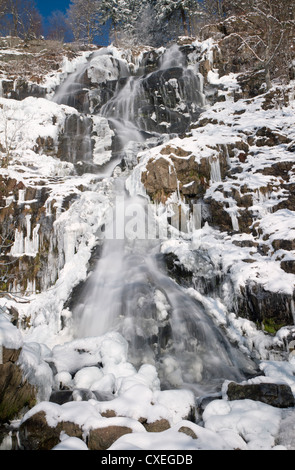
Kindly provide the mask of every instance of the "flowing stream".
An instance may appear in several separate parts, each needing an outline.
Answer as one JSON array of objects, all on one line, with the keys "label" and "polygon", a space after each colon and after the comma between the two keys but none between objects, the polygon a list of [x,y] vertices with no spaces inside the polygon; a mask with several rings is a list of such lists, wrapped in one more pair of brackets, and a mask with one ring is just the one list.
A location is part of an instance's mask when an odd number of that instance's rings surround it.
[{"label": "flowing stream", "polygon": [[[113,185],[113,204],[108,222],[104,228],[104,233],[101,256],[87,281],[74,309],[78,337],[98,336],[113,330],[119,331],[129,343],[130,361],[137,366],[147,362],[156,365],[163,387],[191,387],[199,394],[214,393],[225,379],[241,381],[245,376],[254,372],[254,363],[236,347],[231,344],[226,335],[206,312],[202,304],[193,299],[174,281],[167,274],[160,255],[161,237],[151,235],[146,228],[155,223],[148,199],[143,197],[131,198],[125,187],[125,176],[109,179]],[[122,151],[128,146],[138,150],[149,142],[150,138],[161,135],[159,128],[149,126],[150,115],[158,117],[159,106],[165,109],[166,117],[174,121],[176,114],[169,86],[176,86],[175,76],[181,76],[181,100],[184,115],[190,108],[193,118],[195,110],[205,102],[200,77],[192,76],[185,68],[184,58],[179,49],[174,46],[162,59],[158,70],[143,77],[129,76],[123,85],[119,83],[111,98],[100,109],[100,114],[108,119],[115,131]],[[71,90],[86,70],[86,66],[68,79],[58,93],[58,102],[71,103]],[[151,111],[146,92],[149,83],[161,87],[155,91],[155,108]]]}]

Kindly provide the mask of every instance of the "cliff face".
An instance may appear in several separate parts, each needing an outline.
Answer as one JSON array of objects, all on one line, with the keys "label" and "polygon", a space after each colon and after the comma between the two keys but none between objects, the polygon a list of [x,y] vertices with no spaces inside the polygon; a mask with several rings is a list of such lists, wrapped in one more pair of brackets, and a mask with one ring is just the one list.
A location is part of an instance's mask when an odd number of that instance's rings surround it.
[{"label": "cliff face", "polygon": [[[121,106],[131,105],[136,123],[146,132],[177,133],[180,137],[165,144],[140,158],[141,181],[152,202],[167,204],[173,197],[180,204],[187,204],[191,212],[197,205],[201,217],[198,223],[207,224],[215,230],[229,235],[234,245],[248,250],[241,266],[248,273],[237,291],[239,313],[259,323],[274,322],[277,327],[293,322],[293,292],[294,258],[291,232],[278,228],[274,234],[270,229],[272,217],[275,224],[292,218],[294,205],[293,148],[294,137],[290,123],[293,101],[293,85],[275,87],[266,94],[256,80],[246,74],[249,63],[248,53],[242,53],[237,64],[228,70],[228,53],[234,46],[226,36],[217,42],[207,39],[204,43],[183,41],[171,59],[170,69],[161,68],[164,59],[162,50],[140,50],[114,56],[113,52],[103,55],[101,51],[80,53],[68,52],[67,57],[55,54],[55,62],[51,51],[44,55],[42,65],[47,64],[45,78],[33,76],[20,85],[19,78],[8,71],[3,84],[2,113],[3,121],[1,195],[1,235],[3,242],[2,287],[9,291],[41,291],[55,283],[65,262],[67,251],[77,252],[79,234],[73,235],[73,248],[66,247],[70,242],[59,238],[58,218],[75,203],[79,204],[82,194],[93,187],[96,170],[109,161],[116,146],[114,134],[106,119],[98,114],[112,107],[113,95],[125,87],[128,77],[143,75],[140,86],[129,84],[138,88],[131,101],[122,101]],[[274,263],[289,287],[278,291],[284,305],[276,315],[277,307],[270,308],[267,284],[257,282],[257,274],[263,263]],[[50,97],[55,86],[68,72],[79,71],[77,90],[65,104],[49,102],[45,97]],[[188,80],[192,95],[188,96],[182,80]],[[27,57],[39,53],[36,44]],[[141,110],[138,103],[146,103]],[[9,262],[9,276],[5,275]],[[274,305],[282,303],[274,299]]]},{"label": "cliff face", "polygon": [[[1,154],[0,189],[0,255],[1,304],[10,310],[16,307],[15,322],[34,342],[36,330],[44,339],[48,330],[66,340],[71,326],[70,300],[79,284],[86,279],[99,247],[98,233],[106,223],[108,211],[114,200],[112,175],[127,172],[126,187],[132,195],[146,195],[158,211],[168,210],[170,235],[177,228],[177,237],[171,236],[162,241],[161,249],[169,274],[193,296],[206,304],[205,296],[220,302],[230,313],[225,324],[235,328],[237,319],[244,318],[273,336],[266,348],[277,347],[283,355],[288,352],[284,348],[294,333],[295,270],[294,175],[294,83],[276,86],[266,92],[260,75],[248,74],[249,56],[241,53],[238,61],[229,62],[228,40],[214,41],[210,38],[201,42],[182,39],[169,67],[161,69],[164,60],[163,49],[123,50],[63,52],[57,57],[42,55],[45,70],[22,79],[8,68],[2,78],[0,145]],[[122,111],[126,117],[130,109],[142,140],[134,146],[131,130],[127,130],[128,149],[124,152],[116,133],[117,117]],[[70,75],[75,79],[69,101],[62,85]],[[275,335],[283,327],[283,340]],[[238,333],[248,336],[244,325]],[[53,93],[57,90],[62,91],[60,99]],[[17,295],[28,303],[20,303]],[[118,108],[118,96],[123,91]],[[29,51],[33,55],[41,52]]]}]

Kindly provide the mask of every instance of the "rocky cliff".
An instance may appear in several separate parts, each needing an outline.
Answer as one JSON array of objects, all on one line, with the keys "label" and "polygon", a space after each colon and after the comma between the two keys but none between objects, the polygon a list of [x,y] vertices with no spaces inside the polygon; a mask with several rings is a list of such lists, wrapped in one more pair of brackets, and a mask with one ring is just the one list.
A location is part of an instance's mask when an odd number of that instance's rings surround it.
[{"label": "rocky cliff", "polygon": [[[126,173],[126,186],[131,195],[147,197],[159,215],[168,213],[168,236],[162,240],[160,259],[173,279],[193,298],[204,306],[220,327],[228,331],[233,341],[259,360],[293,358],[295,282],[294,141],[294,83],[277,83],[266,92],[263,77],[251,70],[248,52],[242,51],[238,60],[234,53],[235,44],[221,28],[212,40],[211,30],[203,40],[182,37],[172,55],[165,55],[166,49],[137,48],[125,51],[111,47],[106,50],[47,50],[32,42],[28,49],[22,44],[3,41],[1,53],[2,79],[0,138],[1,161],[0,182],[0,308],[6,319],[13,317],[14,328],[18,327],[27,341],[5,351],[3,383],[0,384],[3,409],[0,420],[6,422],[38,401],[54,400],[51,391],[57,392],[58,400],[75,401],[99,400],[100,406],[95,408],[95,419],[108,419],[109,440],[101,444],[100,422],[87,437],[92,443],[90,448],[107,448],[123,434],[142,431],[143,427],[156,424],[162,432],[173,424],[175,410],[160,408],[169,401],[156,393],[154,420],[148,422],[148,415],[138,415],[136,406],[131,409],[126,422],[120,413],[120,401],[111,404],[122,359],[116,356],[110,367],[116,378],[108,376],[99,390],[107,393],[107,400],[85,391],[83,380],[73,385],[75,374],[87,367],[95,367],[95,374],[101,374],[106,355],[96,356],[99,348],[71,343],[71,366],[60,358],[67,350],[55,345],[72,340],[72,306],[80,286],[89,276],[100,250],[99,233],[106,222],[109,208],[113,205],[113,176]],[[25,416],[21,429],[23,448],[51,448],[58,443],[61,431],[83,439],[81,426],[68,420],[66,406],[62,403],[49,409],[49,424],[42,406]],[[142,140],[124,150],[116,134],[119,113],[125,117],[131,113]],[[11,68],[12,59],[19,57],[28,64],[39,62],[39,69],[22,77]],[[9,408],[9,388],[18,387],[17,406]],[[40,444],[36,437],[40,425],[49,441]],[[71,92],[67,98],[64,87],[67,77],[73,77]],[[127,384],[119,396],[128,401]],[[191,412],[191,394],[183,402]],[[124,367],[133,374],[124,353]],[[188,415],[181,410],[180,419],[187,419]],[[146,403],[150,403],[151,394],[146,394]],[[93,403],[84,409],[93,412]],[[294,405],[288,394],[288,407]]]}]

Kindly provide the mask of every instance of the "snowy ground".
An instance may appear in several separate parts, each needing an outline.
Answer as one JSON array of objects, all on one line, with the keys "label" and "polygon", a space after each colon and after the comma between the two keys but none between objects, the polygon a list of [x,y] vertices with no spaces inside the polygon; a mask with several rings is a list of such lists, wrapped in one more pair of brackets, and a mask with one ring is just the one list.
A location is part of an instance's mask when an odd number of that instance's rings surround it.
[{"label": "snowy ground", "polygon": [[[24,417],[45,409],[49,425],[63,421],[73,421],[82,426],[85,433],[91,429],[108,423],[129,425],[134,432],[120,438],[109,448],[113,451],[134,450],[224,450],[239,449],[246,450],[295,450],[295,409],[281,410],[262,403],[249,400],[228,402],[225,382],[222,399],[213,400],[205,409],[201,422],[197,424],[184,419],[194,402],[193,394],[186,390],[162,391],[154,365],[145,364],[137,371],[128,359],[128,347],[124,338],[117,334],[110,333],[104,336],[77,340],[73,338],[71,312],[62,308],[72,288],[87,277],[86,266],[95,243],[95,233],[105,219],[111,185],[109,181],[101,183],[93,182],[91,175],[75,176],[71,165],[48,156],[36,154],[33,147],[37,136],[49,136],[56,140],[58,125],[62,125],[66,113],[75,111],[46,100],[29,98],[20,103],[12,100],[9,107],[11,114],[1,119],[0,130],[3,139],[10,134],[13,153],[11,164],[7,169],[1,169],[1,174],[32,182],[40,177],[60,177],[59,183],[52,186],[52,199],[57,200],[72,190],[77,192],[78,198],[68,211],[60,214],[56,221],[59,243],[66,248],[66,262],[53,289],[27,297],[28,303],[16,303],[21,317],[31,316],[31,329],[21,331],[12,326],[4,314],[0,318],[0,344],[10,348],[23,347],[19,362],[25,374],[39,389],[39,404]],[[191,250],[201,247],[220,260],[239,285],[252,276],[259,275],[270,289],[289,293],[294,287],[295,275],[283,273],[270,255],[267,260],[252,252],[254,263],[246,264],[241,261],[250,254],[248,248],[233,250],[233,240],[206,226],[181,240],[165,240],[162,246],[162,252],[174,251],[185,266],[189,267]],[[258,125],[267,125],[282,129],[294,140],[294,100],[289,107],[270,111],[262,111],[258,100],[251,104],[230,102],[217,104],[205,113],[225,123],[217,134],[214,126],[193,131],[192,137],[171,142],[199,155],[208,155],[207,143],[223,144]],[[274,337],[267,336],[250,322],[238,318],[216,299],[204,298],[192,289],[187,292],[202,301],[220,325],[227,325],[230,337],[239,341],[246,351],[257,351],[261,359],[261,376],[254,380],[289,384],[295,396],[295,357],[292,353],[285,361],[272,360],[268,353],[272,345],[282,345],[289,329],[283,329]],[[269,244],[273,234],[287,233],[290,237],[294,235],[294,215],[284,210],[274,214],[262,213],[259,224],[270,233]],[[48,401],[52,390],[58,389],[61,383],[73,389],[88,389],[92,395],[88,401],[84,401],[78,391],[74,401],[63,405],[56,405]],[[137,420],[144,415],[150,423],[163,417],[170,422],[171,428],[160,433],[147,432]],[[128,181],[129,189],[139,192],[138,175],[152,155],[159,153],[159,148],[141,156],[141,162]],[[87,450],[85,443],[77,439],[62,435],[62,441],[54,450]],[[270,177],[259,175],[264,181],[258,181],[254,170],[239,174],[240,184],[246,177],[248,186],[259,188]],[[274,157],[272,151],[262,149],[248,165],[253,169],[265,164]],[[104,419],[101,415],[111,403],[97,400],[96,392],[112,396],[111,407],[120,417]],[[0,305],[4,308],[14,305],[14,300],[0,297]],[[233,130],[233,114],[243,108],[244,112]],[[184,426],[190,429],[197,439],[177,431]],[[265,201],[258,200],[258,214],[265,209]],[[32,108],[35,112],[28,123],[25,119]],[[89,190],[81,192],[77,189],[82,184]],[[14,123],[14,130],[8,130],[7,123]],[[284,149],[275,157],[284,159]],[[50,86],[54,88],[56,77],[51,78]],[[9,437],[1,447],[9,447]],[[73,70],[67,62],[65,72]],[[55,375],[48,363],[55,365]],[[52,126],[52,115],[58,118]],[[220,182],[211,185],[212,192]],[[7,100],[1,99],[1,104],[7,104]],[[65,327],[61,329],[61,318]]]}]

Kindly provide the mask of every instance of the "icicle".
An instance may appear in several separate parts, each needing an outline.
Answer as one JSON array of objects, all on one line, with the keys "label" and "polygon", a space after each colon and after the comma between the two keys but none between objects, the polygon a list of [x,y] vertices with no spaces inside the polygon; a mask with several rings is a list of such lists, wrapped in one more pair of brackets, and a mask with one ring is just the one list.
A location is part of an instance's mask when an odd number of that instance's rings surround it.
[{"label": "icicle", "polygon": [[220,166],[220,162],[218,157],[213,157],[209,159],[210,165],[210,173],[211,183],[219,182],[222,180]]},{"label": "icicle", "polygon": [[230,207],[228,211],[230,215],[232,223],[232,227],[234,231],[239,231],[239,226],[237,214],[237,209],[233,202],[231,202],[229,203]]},{"label": "icicle", "polygon": [[19,189],[18,198],[18,204],[23,204],[25,201],[25,190],[21,189],[20,191]]},{"label": "icicle", "polygon": [[202,223],[202,204],[198,203],[193,205],[193,211],[191,217],[191,231],[197,230],[201,229]]},{"label": "icicle", "polygon": [[15,239],[14,243],[11,248],[10,253],[13,256],[20,256],[24,254],[24,247],[25,247],[24,243],[24,239],[23,232],[17,229],[16,228],[15,235]]}]

